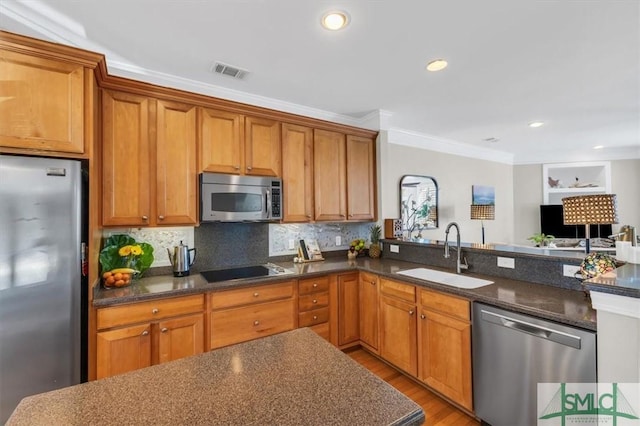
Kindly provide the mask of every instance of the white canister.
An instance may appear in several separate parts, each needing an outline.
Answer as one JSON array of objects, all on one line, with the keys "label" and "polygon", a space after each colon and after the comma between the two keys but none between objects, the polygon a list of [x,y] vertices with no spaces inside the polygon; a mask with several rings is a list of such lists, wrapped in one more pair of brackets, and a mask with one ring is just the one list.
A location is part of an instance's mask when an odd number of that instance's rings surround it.
[{"label": "white canister", "polygon": [[635,264],[640,264],[640,247],[636,246],[631,246],[633,247],[629,247],[626,253],[627,255],[627,262]]},{"label": "white canister", "polygon": [[629,257],[632,246],[630,241],[616,241],[615,244],[616,252],[616,256],[615,256],[618,261],[622,261],[626,262],[629,261]]}]

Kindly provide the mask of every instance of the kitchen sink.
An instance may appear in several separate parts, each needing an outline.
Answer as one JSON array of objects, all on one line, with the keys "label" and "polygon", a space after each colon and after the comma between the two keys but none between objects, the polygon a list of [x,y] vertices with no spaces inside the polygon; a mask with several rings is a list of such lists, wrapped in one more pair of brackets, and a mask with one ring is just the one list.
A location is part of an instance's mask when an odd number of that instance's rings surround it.
[{"label": "kitchen sink", "polygon": [[415,278],[455,287],[467,289],[473,289],[492,284],[493,281],[475,278],[463,275],[439,271],[426,268],[417,268],[396,272],[399,274]]}]

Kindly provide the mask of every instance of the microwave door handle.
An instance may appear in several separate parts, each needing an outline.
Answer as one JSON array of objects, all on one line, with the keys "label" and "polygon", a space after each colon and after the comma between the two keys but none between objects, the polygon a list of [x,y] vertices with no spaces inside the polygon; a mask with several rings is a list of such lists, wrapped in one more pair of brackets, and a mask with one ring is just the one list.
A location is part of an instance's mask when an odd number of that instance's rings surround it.
[{"label": "microwave door handle", "polygon": [[265,201],[266,205],[265,206],[265,211],[267,215],[267,219],[271,217],[271,191],[268,189],[266,189],[265,194]]}]

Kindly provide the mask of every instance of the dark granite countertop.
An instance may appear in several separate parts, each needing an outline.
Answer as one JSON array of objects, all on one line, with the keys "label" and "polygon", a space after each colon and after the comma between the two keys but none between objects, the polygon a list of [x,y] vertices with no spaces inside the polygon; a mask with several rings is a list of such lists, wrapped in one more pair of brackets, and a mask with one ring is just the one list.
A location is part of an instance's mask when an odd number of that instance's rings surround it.
[{"label": "dark granite countertop", "polygon": [[[420,264],[390,259],[380,259],[360,258],[350,261],[344,258],[330,258],[324,261],[301,264],[290,262],[278,262],[279,265],[290,270],[290,274],[267,278],[236,280],[208,284],[200,274],[194,273],[187,277],[177,278],[167,275],[144,278],[127,288],[113,289],[95,288],[93,306],[102,307],[150,299],[208,292],[247,286],[251,286],[290,279],[295,279],[333,273],[363,270],[428,288],[434,289],[519,312],[590,330],[596,330],[596,315],[585,292],[559,288],[553,286],[465,272],[465,275],[495,281],[490,285],[476,289],[463,289],[425,281],[397,274],[398,271],[426,266]],[[442,269],[436,267],[428,266],[429,269]]]},{"label": "dark granite countertop", "polygon": [[303,328],[112,377],[23,398],[6,425],[83,425],[87,424],[116,425],[151,424],[156,425],[266,425],[421,425],[424,421],[424,413],[421,407],[308,329]]}]

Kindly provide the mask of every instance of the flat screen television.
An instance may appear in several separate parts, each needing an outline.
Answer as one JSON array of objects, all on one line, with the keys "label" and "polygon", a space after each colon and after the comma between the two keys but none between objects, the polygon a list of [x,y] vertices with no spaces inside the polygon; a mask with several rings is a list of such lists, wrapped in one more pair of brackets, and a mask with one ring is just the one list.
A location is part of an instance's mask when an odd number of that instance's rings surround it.
[{"label": "flat screen television", "polygon": [[[547,235],[552,235],[556,238],[567,238],[576,239],[585,238],[585,225],[565,225],[563,217],[563,205],[540,205],[541,232]],[[612,234],[612,225],[608,224],[604,225],[590,225],[590,238],[606,238]]]}]

